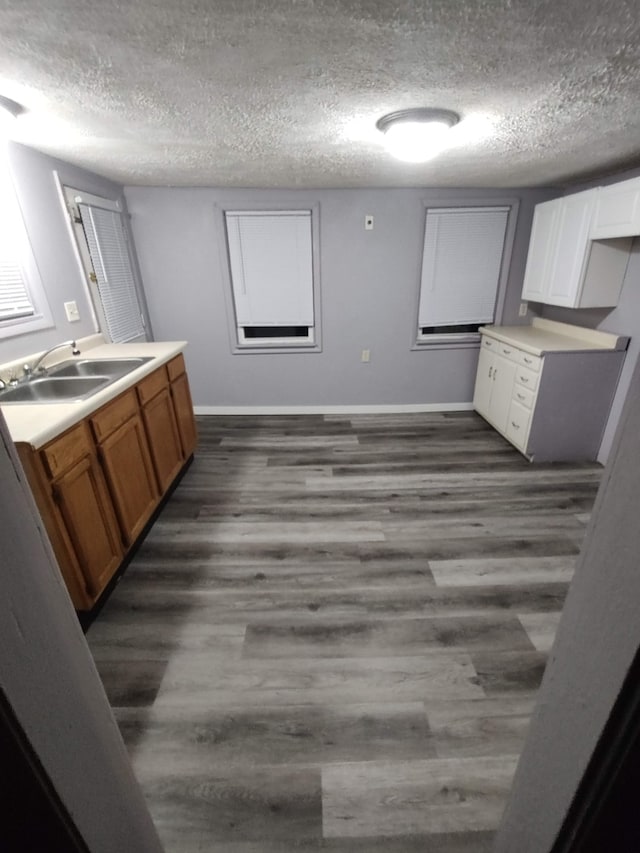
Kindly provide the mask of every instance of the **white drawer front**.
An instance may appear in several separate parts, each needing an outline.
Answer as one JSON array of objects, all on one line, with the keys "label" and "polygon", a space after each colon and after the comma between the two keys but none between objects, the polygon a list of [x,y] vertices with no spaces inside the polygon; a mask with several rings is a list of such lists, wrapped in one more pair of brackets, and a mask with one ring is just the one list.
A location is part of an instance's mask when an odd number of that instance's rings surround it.
[{"label": "white drawer front", "polygon": [[520,384],[515,384],[513,391],[513,400],[523,406],[529,409],[532,409],[535,401],[535,393],[524,386]]},{"label": "white drawer front", "polygon": [[488,350],[496,352],[498,351],[499,342],[496,340],[484,334],[482,336],[482,347]]},{"label": "white drawer front", "polygon": [[506,434],[508,439],[515,445],[524,451],[528,436],[531,411],[518,403],[514,401],[511,405],[508,418]]},{"label": "white drawer front", "polygon": [[533,392],[537,389],[538,384],[539,374],[533,371],[528,368],[519,366],[516,371],[515,376],[515,381],[517,385],[520,385]]},{"label": "white drawer front", "polygon": [[516,350],[518,363],[530,370],[537,372],[540,371],[542,363],[542,358],[521,350]]},{"label": "white drawer front", "polygon": [[499,354],[511,360],[518,361],[518,356],[519,350],[515,347],[511,345],[500,342],[498,342],[498,350]]}]

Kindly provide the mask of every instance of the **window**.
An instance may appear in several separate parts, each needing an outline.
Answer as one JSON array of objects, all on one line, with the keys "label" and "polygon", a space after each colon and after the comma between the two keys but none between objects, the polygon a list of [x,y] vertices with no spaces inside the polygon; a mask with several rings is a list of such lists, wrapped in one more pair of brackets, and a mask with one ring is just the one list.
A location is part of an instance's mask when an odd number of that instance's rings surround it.
[{"label": "window", "polygon": [[481,325],[494,322],[501,283],[506,276],[508,260],[505,250],[505,240],[511,207],[507,206],[483,207],[434,208],[427,210],[418,313],[417,344],[475,342],[478,338],[478,329]]},{"label": "window", "polygon": [[313,220],[312,210],[225,210],[225,220],[236,340],[239,349],[282,349],[317,346],[316,321],[317,288],[314,284]]},{"label": "window", "polygon": [[6,338],[52,326],[52,321],[39,273],[6,163],[2,163],[0,181],[0,338]]},{"label": "window", "polygon": [[120,343],[146,339],[145,322],[129,248],[126,229],[119,203],[113,200],[96,196],[64,186],[64,194],[81,262],[88,284],[91,300],[99,327],[112,343]]}]

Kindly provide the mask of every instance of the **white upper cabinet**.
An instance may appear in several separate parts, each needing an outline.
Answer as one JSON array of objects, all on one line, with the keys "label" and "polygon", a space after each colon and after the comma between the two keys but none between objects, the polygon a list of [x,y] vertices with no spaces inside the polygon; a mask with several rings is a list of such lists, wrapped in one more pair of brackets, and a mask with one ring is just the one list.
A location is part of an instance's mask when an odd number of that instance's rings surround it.
[{"label": "white upper cabinet", "polygon": [[534,214],[522,295],[523,299],[543,303],[550,270],[557,229],[557,222],[560,210],[557,200],[553,200],[536,205]]},{"label": "white upper cabinet", "polygon": [[599,192],[594,215],[589,236],[593,239],[604,239],[640,235],[640,178],[635,178],[601,188]]},{"label": "white upper cabinet", "polygon": [[536,205],[522,295],[522,299],[572,308],[611,307],[617,304],[630,252],[631,238],[597,241],[592,240],[591,228],[601,189],[596,188]]}]

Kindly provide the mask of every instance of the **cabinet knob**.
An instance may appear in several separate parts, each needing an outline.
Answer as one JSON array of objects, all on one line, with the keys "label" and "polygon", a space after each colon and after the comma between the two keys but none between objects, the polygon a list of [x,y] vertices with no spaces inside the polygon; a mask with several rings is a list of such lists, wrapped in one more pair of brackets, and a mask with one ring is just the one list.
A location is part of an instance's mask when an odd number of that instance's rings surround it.
[{"label": "cabinet knob", "polygon": [[511,424],[514,429],[518,430],[521,427],[513,421],[512,420]]}]

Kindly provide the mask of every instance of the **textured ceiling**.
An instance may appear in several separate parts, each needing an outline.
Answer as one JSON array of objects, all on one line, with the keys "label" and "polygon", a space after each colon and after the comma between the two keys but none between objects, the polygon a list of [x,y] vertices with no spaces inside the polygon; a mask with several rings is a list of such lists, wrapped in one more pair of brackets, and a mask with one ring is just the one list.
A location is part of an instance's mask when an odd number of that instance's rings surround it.
[{"label": "textured ceiling", "polygon": [[[0,93],[21,102],[29,111],[16,122],[15,139],[126,184],[268,187],[509,186],[557,185],[640,164],[640,11],[636,0],[430,0],[0,0]],[[463,120],[452,132],[452,148],[428,164],[394,162],[381,145],[375,121],[386,112],[414,106],[436,106],[458,111]]]}]

